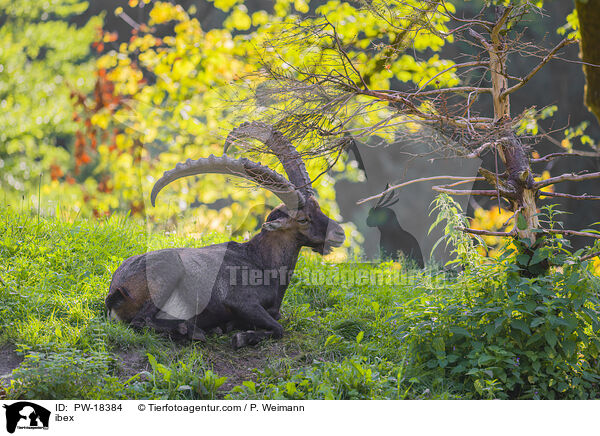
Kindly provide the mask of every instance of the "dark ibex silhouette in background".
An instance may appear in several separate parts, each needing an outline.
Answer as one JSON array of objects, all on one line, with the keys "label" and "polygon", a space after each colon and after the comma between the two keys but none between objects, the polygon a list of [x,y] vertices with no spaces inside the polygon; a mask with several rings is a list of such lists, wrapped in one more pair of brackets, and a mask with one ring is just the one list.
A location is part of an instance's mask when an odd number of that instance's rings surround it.
[{"label": "dark ibex silhouette in background", "polygon": [[[421,268],[425,267],[420,247],[416,238],[410,233],[401,228],[395,213],[390,207],[398,202],[392,191],[379,199],[376,205],[370,209],[367,219],[367,225],[370,227],[377,227],[380,232],[380,255],[381,259],[389,259],[398,260],[401,252],[407,259],[414,261]],[[388,183],[386,190],[390,187]]]},{"label": "dark ibex silhouette in background", "polygon": [[232,344],[236,348],[255,344],[266,338],[281,338],[284,328],[276,321],[280,316],[280,307],[302,247],[306,246],[323,255],[344,243],[345,235],[341,226],[323,213],[315,197],[309,176],[299,153],[282,133],[263,123],[252,122],[243,124],[229,133],[224,150],[237,139],[250,138],[263,142],[281,161],[289,180],[269,168],[244,158],[234,159],[227,156],[190,159],[164,174],[154,185],[151,195],[152,205],[159,191],[178,178],[201,174],[216,173],[245,178],[274,193],[284,204],[277,206],[269,215],[260,232],[247,242],[239,243],[232,241],[200,248],[173,248],[150,252],[126,259],[114,273],[107,298],[105,302],[109,318],[124,321],[136,327],[148,326],[162,332],[203,340],[205,330],[229,330],[235,328],[244,330],[233,335]]}]

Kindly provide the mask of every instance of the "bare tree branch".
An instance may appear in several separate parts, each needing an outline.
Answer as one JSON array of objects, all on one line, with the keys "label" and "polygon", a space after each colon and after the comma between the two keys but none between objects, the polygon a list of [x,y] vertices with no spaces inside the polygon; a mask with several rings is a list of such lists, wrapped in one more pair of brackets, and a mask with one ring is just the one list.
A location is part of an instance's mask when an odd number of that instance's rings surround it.
[{"label": "bare tree branch", "polygon": [[519,207],[503,224],[502,226],[504,227],[508,225],[511,220],[522,210],[522,207]]},{"label": "bare tree branch", "polygon": [[444,8],[447,16],[453,20],[459,22],[470,24],[477,24],[482,26],[488,30],[489,32],[494,24],[494,23],[485,20],[475,19],[462,19],[455,16],[448,10],[444,0],[443,2],[442,0],[442,5]]},{"label": "bare tree branch", "polygon": [[493,89],[489,88],[485,88],[469,86],[458,86],[456,87],[435,89],[421,92],[417,91],[416,93],[405,93],[395,92],[398,94],[406,97],[419,96],[426,96],[442,94],[451,93],[463,93],[467,92],[472,93],[491,93]]},{"label": "bare tree branch", "polygon": [[483,66],[487,65],[487,62],[481,61],[473,61],[459,64],[455,64],[439,72],[431,78],[416,91],[415,95],[417,95],[430,83],[435,79],[441,75],[453,69],[463,68],[467,67],[476,66]]},{"label": "bare tree branch", "polygon": [[433,191],[447,193],[454,195],[479,195],[483,196],[496,197],[499,193],[495,190],[457,190],[449,189],[442,185],[440,186],[436,186],[432,187]]},{"label": "bare tree branch", "polygon": [[394,190],[416,183],[428,181],[439,180],[457,180],[461,183],[463,183],[486,180],[482,177],[472,177],[450,176],[435,176],[429,177],[416,179],[406,182],[394,185],[391,186],[379,194],[359,200],[356,204],[362,204],[372,200],[377,199]]},{"label": "bare tree branch", "polygon": [[600,251],[596,251],[598,252],[591,253],[587,255],[581,257],[578,259],[582,262],[590,259],[594,257],[596,257],[600,255]]},{"label": "bare tree branch", "polygon": [[[369,89],[363,77],[359,71],[351,60],[346,52],[342,47],[337,31],[334,25],[332,24],[325,17],[325,20],[332,29],[334,38],[339,51],[347,61],[351,67],[357,75],[363,85],[364,89]],[[346,68],[344,62],[344,68]],[[348,76],[347,72],[345,76]]]},{"label": "bare tree branch", "polygon": [[499,38],[500,33],[504,27],[514,7],[512,6],[506,6],[502,12],[502,14],[495,24],[493,28],[491,33],[492,41],[493,42]]},{"label": "bare tree branch", "polygon": [[547,179],[545,180],[539,181],[534,184],[534,189],[538,189],[554,184],[566,181],[580,181],[589,180],[597,178],[600,178],[600,172],[593,172],[595,173],[574,174],[576,173],[565,174]]},{"label": "bare tree branch", "polygon": [[538,229],[537,231],[550,234],[558,234],[578,236],[588,237],[596,239],[600,239],[600,235],[592,233],[578,231],[559,229]]},{"label": "bare tree branch", "polygon": [[541,191],[538,191],[541,196],[556,197],[568,198],[572,199],[581,200],[600,200],[600,196],[595,196],[586,194],[576,195],[569,194],[563,193],[559,193],[543,191],[539,190]]},{"label": "bare tree branch", "polygon": [[578,152],[574,152],[572,153],[552,153],[539,158],[531,159],[530,158],[530,163],[536,163],[545,162],[558,158],[563,157],[580,156],[578,157],[585,156],[577,153]]},{"label": "bare tree branch", "polygon": [[482,155],[480,154],[494,144],[493,142],[486,142],[472,152],[465,156],[465,157],[470,158],[478,158]]},{"label": "bare tree branch", "polygon": [[502,92],[501,97],[503,97],[514,92],[519,89],[527,83],[543,66],[553,58],[557,51],[567,45],[577,42],[576,40],[570,39],[566,37],[546,55],[538,65],[524,78],[518,83],[509,88]]},{"label": "bare tree branch", "polygon": [[490,236],[509,237],[513,237],[517,234],[515,230],[513,229],[512,231],[508,232],[503,232],[484,230],[474,229],[462,227],[456,227],[456,229],[461,230],[461,231],[478,235]]}]

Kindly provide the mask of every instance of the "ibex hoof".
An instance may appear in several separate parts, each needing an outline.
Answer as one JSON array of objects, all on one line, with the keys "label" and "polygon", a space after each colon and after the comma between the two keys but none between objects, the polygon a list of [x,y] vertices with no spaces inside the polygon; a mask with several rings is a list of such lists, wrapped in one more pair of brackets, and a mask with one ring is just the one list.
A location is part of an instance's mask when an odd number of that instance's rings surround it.
[{"label": "ibex hoof", "polygon": [[140,319],[135,319],[130,322],[130,326],[135,329],[141,329],[146,326],[146,324],[144,320]]},{"label": "ibex hoof", "polygon": [[223,334],[223,330],[219,327],[215,327],[209,332],[216,335],[221,335]]},{"label": "ibex hoof", "polygon": [[178,333],[183,336],[187,336],[188,334],[188,328],[186,324],[187,323],[180,323],[177,328]]},{"label": "ibex hoof", "polygon": [[198,341],[205,342],[206,338],[205,334],[203,330],[198,328],[195,328],[190,334],[189,336],[192,341]]},{"label": "ibex hoof", "polygon": [[186,322],[181,322],[177,327],[177,331],[180,335],[189,339],[193,341],[201,341],[203,342],[207,339],[203,330],[193,325],[191,325]]},{"label": "ibex hoof", "polygon": [[246,346],[247,344],[247,335],[243,332],[239,332],[235,334],[234,334],[232,338],[232,346],[234,349],[238,349]]}]

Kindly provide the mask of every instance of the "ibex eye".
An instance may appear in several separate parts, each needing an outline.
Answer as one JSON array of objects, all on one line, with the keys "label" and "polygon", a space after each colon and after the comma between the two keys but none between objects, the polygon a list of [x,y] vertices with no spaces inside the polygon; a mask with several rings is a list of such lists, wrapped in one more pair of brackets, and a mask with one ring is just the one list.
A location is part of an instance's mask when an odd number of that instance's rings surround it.
[{"label": "ibex eye", "polygon": [[309,219],[305,217],[301,218],[298,218],[297,221],[298,223],[303,224],[308,223],[309,221]]}]

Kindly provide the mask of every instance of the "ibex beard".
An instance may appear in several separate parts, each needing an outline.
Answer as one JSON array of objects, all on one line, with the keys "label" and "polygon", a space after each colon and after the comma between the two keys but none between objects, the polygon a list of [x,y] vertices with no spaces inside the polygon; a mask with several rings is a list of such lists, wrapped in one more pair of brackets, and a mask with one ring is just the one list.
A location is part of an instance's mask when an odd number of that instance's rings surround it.
[{"label": "ibex beard", "polygon": [[[255,344],[266,338],[281,338],[284,329],[278,322],[281,304],[302,247],[307,246],[322,255],[343,244],[345,235],[341,226],[323,213],[316,199],[302,159],[290,142],[279,132],[262,123],[246,123],[231,132],[226,142],[226,147],[235,140],[247,137],[261,140],[275,153],[282,163],[289,180],[272,170],[247,159],[232,159],[227,156],[202,158],[195,161],[189,160],[166,172],[155,184],[151,197],[153,205],[159,191],[171,182],[181,177],[209,173],[226,174],[251,180],[278,196],[284,202],[270,213],[260,232],[247,242],[240,243],[232,241],[200,248],[173,248],[146,253],[126,259],[114,274],[105,303],[109,318],[128,323],[137,328],[149,327],[158,331],[195,340],[204,340],[206,330],[225,331],[240,329],[232,338],[232,345],[236,348]],[[261,280],[251,280],[243,274],[249,271],[261,271]]]}]

